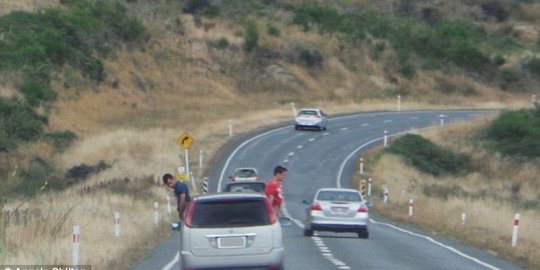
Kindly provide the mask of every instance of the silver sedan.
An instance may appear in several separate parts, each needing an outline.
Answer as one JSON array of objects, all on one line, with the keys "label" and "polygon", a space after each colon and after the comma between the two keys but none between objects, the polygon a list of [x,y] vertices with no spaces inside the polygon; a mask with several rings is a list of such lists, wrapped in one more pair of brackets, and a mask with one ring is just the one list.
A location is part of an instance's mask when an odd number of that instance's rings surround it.
[{"label": "silver sedan", "polygon": [[348,232],[352,232],[357,233],[359,238],[369,238],[368,228],[369,216],[367,203],[356,189],[330,188],[322,188],[317,191],[313,200],[311,203],[304,201],[304,203],[309,205],[306,211],[307,215],[306,224],[304,231],[304,236],[312,236],[315,231]]}]

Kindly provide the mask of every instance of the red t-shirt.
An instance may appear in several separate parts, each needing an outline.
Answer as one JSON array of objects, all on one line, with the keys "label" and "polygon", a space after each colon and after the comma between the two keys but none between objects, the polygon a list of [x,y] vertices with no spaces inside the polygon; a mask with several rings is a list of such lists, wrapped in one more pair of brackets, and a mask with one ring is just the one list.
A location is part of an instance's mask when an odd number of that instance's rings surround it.
[{"label": "red t-shirt", "polygon": [[282,186],[280,182],[274,179],[269,181],[268,182],[265,188],[265,193],[268,197],[272,196],[273,198],[272,205],[275,206],[281,206],[282,200]]}]

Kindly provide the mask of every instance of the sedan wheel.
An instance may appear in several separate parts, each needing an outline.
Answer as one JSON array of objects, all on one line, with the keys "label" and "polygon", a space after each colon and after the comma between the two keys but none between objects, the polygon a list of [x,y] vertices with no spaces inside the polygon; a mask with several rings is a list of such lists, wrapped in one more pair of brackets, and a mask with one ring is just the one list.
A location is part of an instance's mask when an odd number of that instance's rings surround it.
[{"label": "sedan wheel", "polygon": [[304,236],[309,237],[313,236],[314,232],[312,229],[309,229],[305,228],[304,231]]}]

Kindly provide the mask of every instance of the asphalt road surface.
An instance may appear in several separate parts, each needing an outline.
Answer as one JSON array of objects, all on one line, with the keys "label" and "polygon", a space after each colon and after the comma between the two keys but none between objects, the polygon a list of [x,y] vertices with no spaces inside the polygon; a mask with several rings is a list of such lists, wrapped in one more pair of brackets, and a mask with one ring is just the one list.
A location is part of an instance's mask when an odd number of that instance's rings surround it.
[{"label": "asphalt road surface", "polygon": [[[282,209],[284,215],[289,216],[293,222],[292,226],[284,227],[285,269],[292,270],[375,269],[461,269],[520,269],[516,265],[476,248],[463,245],[458,242],[429,234],[413,228],[377,217],[376,213],[370,212],[371,221],[369,225],[370,235],[369,239],[360,239],[353,233],[318,232],[312,237],[303,237],[303,230],[306,207],[301,200],[310,200],[319,187],[352,187],[351,182],[353,173],[358,173],[355,164],[365,151],[374,145],[383,144],[385,131],[389,139],[419,129],[439,127],[457,121],[463,121],[489,113],[489,111],[461,111],[418,111],[367,113],[330,118],[327,131],[295,131],[292,123],[253,134],[231,144],[216,163],[209,181],[209,192],[214,193],[222,189],[235,167],[256,167],[262,176],[260,180],[265,181],[272,176],[272,170],[277,165],[284,165],[289,169],[288,177],[284,184],[285,204]],[[179,245],[179,236],[176,232],[171,238],[158,246],[132,269],[180,269],[178,249]]]}]

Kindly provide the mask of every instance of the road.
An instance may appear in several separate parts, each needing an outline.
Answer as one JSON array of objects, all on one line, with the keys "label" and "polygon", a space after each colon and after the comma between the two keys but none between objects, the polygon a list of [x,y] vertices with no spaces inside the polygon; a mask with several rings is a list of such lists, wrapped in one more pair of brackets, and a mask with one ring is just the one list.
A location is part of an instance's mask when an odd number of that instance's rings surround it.
[{"label": "road", "polygon": [[[217,162],[209,182],[209,193],[217,192],[229,181],[228,177],[236,167],[257,167],[264,181],[271,177],[274,165],[285,165],[289,170],[288,177],[284,184],[285,204],[282,211],[293,220],[293,225],[284,228],[284,242],[286,251],[285,268],[297,270],[362,269],[521,269],[511,263],[500,259],[488,253],[473,247],[465,246],[455,241],[436,236],[377,217],[376,213],[371,212],[370,239],[358,239],[355,234],[341,233],[321,232],[312,237],[304,237],[302,233],[305,207],[302,200],[311,198],[319,187],[351,187],[352,174],[356,173],[355,163],[369,147],[383,143],[385,131],[389,138],[419,129],[440,127],[442,118],[443,124],[462,121],[488,113],[487,111],[463,111],[421,111],[369,113],[336,117],[330,119],[327,131],[295,131],[292,124],[267,130],[232,144]],[[174,234],[172,238],[157,247],[133,269],[179,269],[178,256],[178,235]]]}]

